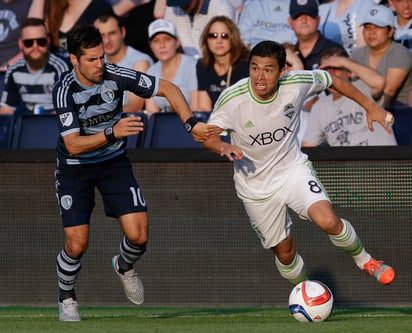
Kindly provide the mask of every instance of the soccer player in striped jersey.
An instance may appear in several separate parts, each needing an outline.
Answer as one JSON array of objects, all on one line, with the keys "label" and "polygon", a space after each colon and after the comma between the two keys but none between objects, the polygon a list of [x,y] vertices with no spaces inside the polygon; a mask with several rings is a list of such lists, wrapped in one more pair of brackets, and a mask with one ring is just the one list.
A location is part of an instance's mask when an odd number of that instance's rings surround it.
[{"label": "soccer player in striped jersey", "polygon": [[64,321],[80,321],[74,287],[81,268],[81,257],[87,250],[89,239],[89,223],[94,204],[94,191],[97,186],[103,198],[106,215],[118,219],[124,235],[120,245],[120,253],[112,258],[112,265],[122,284],[127,297],[133,304],[142,304],[144,299],[143,285],[133,267],[136,262],[146,251],[148,222],[146,201],[134,177],[126,151],[125,137],[141,133],[143,124],[138,117],[121,117],[123,92],[127,90],[145,98],[157,95],[166,97],[184,123],[186,130],[192,133],[196,141],[202,141],[221,130],[217,127],[196,121],[179,88],[172,83],[147,74],[104,62],[103,40],[100,33],[94,26],[79,26],[70,32],[68,38],[68,49],[74,69],[62,76],[53,91],[53,101],[57,112],[60,135],[57,146],[58,164],[56,170],[56,187],[65,235],[65,245],[57,257],[57,271],[59,291],[59,320]]},{"label": "soccer player in striped jersey", "polygon": [[249,78],[242,79],[221,94],[207,123],[216,125],[231,135],[231,144],[223,141],[216,135],[203,142],[204,147],[213,152],[226,157],[234,163],[234,179],[238,197],[242,200],[252,226],[256,232],[264,248],[274,250],[276,266],[283,277],[293,284],[297,284],[307,278],[303,260],[296,250],[296,246],[291,234],[292,221],[286,209],[291,209],[304,219],[311,220],[328,235],[333,244],[352,256],[357,266],[376,278],[381,283],[390,284],[396,276],[392,268],[373,258],[365,249],[351,224],[347,221],[336,216],[331,206],[329,198],[311,165],[306,154],[302,152],[297,138],[299,127],[299,113],[305,101],[329,87],[354,100],[366,110],[369,128],[373,130],[372,122],[377,121],[389,132],[393,120],[393,116],[365,96],[349,82],[322,70],[285,72],[285,62],[286,56],[284,48],[276,42],[264,41],[252,48],[249,60]]}]

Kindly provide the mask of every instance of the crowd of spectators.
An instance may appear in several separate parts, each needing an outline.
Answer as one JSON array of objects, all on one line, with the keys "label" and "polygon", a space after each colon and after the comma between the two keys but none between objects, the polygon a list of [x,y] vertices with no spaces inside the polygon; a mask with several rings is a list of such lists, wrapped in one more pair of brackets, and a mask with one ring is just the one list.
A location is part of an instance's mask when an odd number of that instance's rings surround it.
[{"label": "crowd of spectators", "polygon": [[[181,90],[194,111],[211,111],[219,95],[225,88],[248,75],[248,51],[258,42],[268,39],[283,44],[287,50],[286,73],[291,70],[308,70],[320,68],[339,74],[370,94],[383,107],[412,106],[412,0],[335,0],[331,1],[311,0],[60,0],[0,0],[0,88],[1,94],[0,113],[32,113],[39,109],[53,112],[49,102],[50,88],[62,71],[71,69],[65,40],[68,32],[78,24],[94,24],[103,36],[106,61],[161,77],[174,82]],[[336,140],[329,140],[326,134],[316,134],[312,125],[320,114],[327,113],[323,120],[330,119],[319,131],[323,133],[336,123],[344,104],[339,96],[329,93],[307,102],[302,113],[301,139],[318,137],[305,145],[318,145],[320,138],[329,145],[381,145],[383,140],[344,140],[342,134]],[[162,98],[144,100],[129,93],[124,95],[124,112],[130,112],[146,110],[148,114],[173,111]],[[345,138],[353,137],[360,127],[352,123],[339,122],[339,133],[347,133]],[[27,17],[44,23],[48,33],[27,30]],[[41,62],[31,59],[36,52],[40,54]],[[356,117],[346,110],[348,119]],[[333,59],[337,62],[332,67],[328,59]],[[311,134],[305,136],[304,132],[313,130]]]}]

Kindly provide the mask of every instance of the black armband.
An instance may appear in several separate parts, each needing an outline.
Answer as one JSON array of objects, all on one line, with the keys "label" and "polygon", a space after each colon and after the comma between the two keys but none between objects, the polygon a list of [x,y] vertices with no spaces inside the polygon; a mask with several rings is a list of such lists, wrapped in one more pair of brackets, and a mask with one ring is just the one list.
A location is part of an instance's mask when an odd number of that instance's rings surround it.
[{"label": "black armband", "polygon": [[184,127],[186,131],[190,133],[195,125],[199,122],[196,118],[192,116],[193,117],[188,118],[184,124]]},{"label": "black armband", "polygon": [[104,134],[106,139],[109,143],[113,143],[113,142],[117,141],[117,140],[114,134],[113,127],[109,127],[104,130]]}]

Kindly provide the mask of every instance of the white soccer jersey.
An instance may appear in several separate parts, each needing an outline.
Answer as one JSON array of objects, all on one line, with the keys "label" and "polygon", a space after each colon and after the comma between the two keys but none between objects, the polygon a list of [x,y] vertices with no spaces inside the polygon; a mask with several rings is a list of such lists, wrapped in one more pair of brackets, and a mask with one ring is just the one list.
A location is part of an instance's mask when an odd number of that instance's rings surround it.
[{"label": "white soccer jersey", "polygon": [[282,179],[283,172],[296,163],[303,163],[307,160],[307,156],[301,152],[299,143],[297,138],[300,120],[299,113],[306,99],[321,92],[330,86],[332,82],[331,76],[325,71],[321,70],[312,71],[294,71],[287,73],[279,81],[278,91],[272,99],[267,101],[260,101],[253,95],[249,78],[242,79],[221,93],[208,122],[229,131],[231,135],[231,143],[237,146],[242,150],[244,155],[242,159],[234,161],[234,178],[237,192],[242,197],[256,200],[266,198],[272,194],[277,188],[277,182]]}]

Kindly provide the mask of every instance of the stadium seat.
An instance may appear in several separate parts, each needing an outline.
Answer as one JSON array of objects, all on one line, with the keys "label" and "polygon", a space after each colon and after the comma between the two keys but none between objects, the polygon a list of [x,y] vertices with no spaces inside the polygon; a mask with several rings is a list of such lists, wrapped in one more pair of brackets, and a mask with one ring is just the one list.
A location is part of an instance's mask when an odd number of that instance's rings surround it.
[{"label": "stadium seat", "polygon": [[0,148],[2,149],[9,148],[10,146],[11,137],[14,119],[14,115],[10,115],[2,114],[0,116]]},{"label": "stadium seat", "polygon": [[393,126],[393,130],[398,143],[398,145],[412,145],[412,107],[404,106],[398,106],[394,107],[387,107],[386,109],[394,115],[395,121]]},{"label": "stadium seat", "polygon": [[[191,134],[186,132],[178,114],[173,112],[169,112],[165,113],[154,113],[149,120],[148,129],[144,146],[146,148],[202,148],[201,143],[194,140]],[[195,112],[194,114],[201,122],[208,118],[207,112]]]},{"label": "stadium seat", "polygon": [[144,123],[144,130],[137,135],[135,135],[127,137],[127,148],[143,148],[147,130],[148,122],[148,115],[143,112],[126,112],[128,113],[123,113],[122,117],[132,116],[130,115],[138,116],[140,117],[142,122]]},{"label": "stadium seat", "polygon": [[52,114],[37,115],[28,114],[17,117],[12,139],[12,148],[19,149],[55,149],[57,140],[59,133],[56,115]]}]

